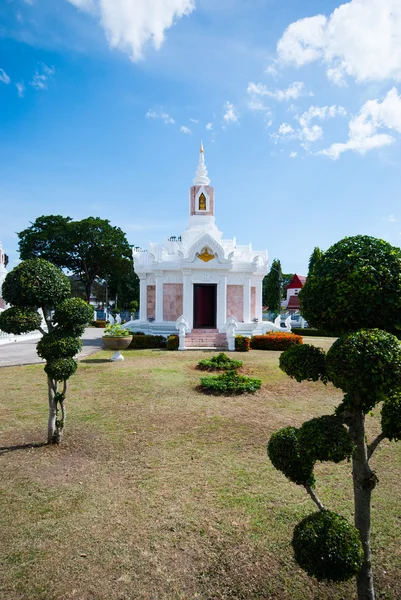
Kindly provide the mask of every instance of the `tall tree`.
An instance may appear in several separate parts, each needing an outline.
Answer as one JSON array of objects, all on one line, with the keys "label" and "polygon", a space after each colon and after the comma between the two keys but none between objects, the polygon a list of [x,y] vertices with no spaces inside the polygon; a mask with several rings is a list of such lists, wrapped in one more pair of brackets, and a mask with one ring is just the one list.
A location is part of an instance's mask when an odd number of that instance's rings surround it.
[{"label": "tall tree", "polygon": [[308,272],[310,275],[317,262],[321,259],[323,255],[323,251],[318,247],[316,246],[313,251],[310,257],[309,262],[309,267]]},{"label": "tall tree", "polygon": [[124,276],[128,268],[132,268],[132,252],[125,235],[120,228],[112,226],[108,220],[91,217],[78,221],[74,221],[69,217],[64,217],[60,215],[40,216],[29,228],[18,234],[19,240],[20,256],[22,260],[37,258],[45,259],[57,266],[66,269],[73,274],[77,275],[84,285],[86,300],[90,300],[92,285],[96,278],[107,279],[111,277]]},{"label": "tall tree", "polygon": [[278,259],[274,259],[270,271],[263,281],[263,304],[268,306],[269,310],[275,312],[279,312],[281,308],[282,286],[282,273],[281,264]]}]

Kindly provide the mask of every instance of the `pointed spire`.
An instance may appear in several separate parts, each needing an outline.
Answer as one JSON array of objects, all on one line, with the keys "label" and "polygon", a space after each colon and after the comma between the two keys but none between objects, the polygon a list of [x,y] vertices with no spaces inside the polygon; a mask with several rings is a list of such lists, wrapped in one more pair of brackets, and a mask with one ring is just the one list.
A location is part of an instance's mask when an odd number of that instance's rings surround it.
[{"label": "pointed spire", "polygon": [[205,165],[203,143],[201,139],[200,148],[200,155],[199,162],[195,177],[193,181],[193,185],[204,185],[208,186],[210,184],[210,180],[208,176],[208,172]]}]

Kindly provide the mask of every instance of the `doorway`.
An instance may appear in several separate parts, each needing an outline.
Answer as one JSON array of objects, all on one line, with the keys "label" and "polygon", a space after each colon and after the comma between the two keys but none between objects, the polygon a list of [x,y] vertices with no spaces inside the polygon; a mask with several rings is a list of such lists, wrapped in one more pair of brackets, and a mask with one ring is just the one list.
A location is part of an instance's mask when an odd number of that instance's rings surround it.
[{"label": "doorway", "polygon": [[194,284],[194,329],[216,329],[217,298],[217,284]]}]

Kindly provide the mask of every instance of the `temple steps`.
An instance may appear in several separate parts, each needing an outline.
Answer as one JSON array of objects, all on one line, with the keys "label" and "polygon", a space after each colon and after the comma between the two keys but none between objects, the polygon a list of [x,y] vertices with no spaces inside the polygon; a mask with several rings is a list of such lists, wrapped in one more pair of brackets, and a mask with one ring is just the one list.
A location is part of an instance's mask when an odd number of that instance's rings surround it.
[{"label": "temple steps", "polygon": [[195,348],[222,349],[227,349],[227,339],[225,333],[219,333],[218,330],[199,330],[197,329],[190,334],[185,337],[185,347],[189,349]]}]

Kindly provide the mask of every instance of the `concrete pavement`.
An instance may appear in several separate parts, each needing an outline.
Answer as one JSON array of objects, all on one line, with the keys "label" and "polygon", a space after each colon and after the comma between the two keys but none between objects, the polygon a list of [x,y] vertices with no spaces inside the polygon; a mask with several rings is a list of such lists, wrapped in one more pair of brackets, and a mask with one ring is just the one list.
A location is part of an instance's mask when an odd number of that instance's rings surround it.
[{"label": "concrete pavement", "polygon": [[[12,342],[0,346],[0,367],[11,366],[16,366],[41,363],[46,362],[37,356],[36,349],[37,339],[20,342]],[[77,358],[79,360],[97,352],[103,348],[103,343],[101,339],[103,333],[103,329],[97,328],[87,328],[82,338],[83,342],[83,347],[81,352]]]}]

